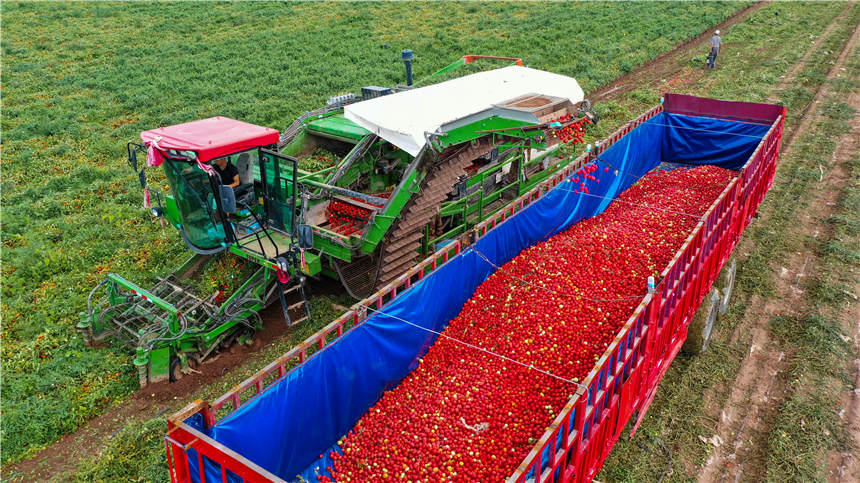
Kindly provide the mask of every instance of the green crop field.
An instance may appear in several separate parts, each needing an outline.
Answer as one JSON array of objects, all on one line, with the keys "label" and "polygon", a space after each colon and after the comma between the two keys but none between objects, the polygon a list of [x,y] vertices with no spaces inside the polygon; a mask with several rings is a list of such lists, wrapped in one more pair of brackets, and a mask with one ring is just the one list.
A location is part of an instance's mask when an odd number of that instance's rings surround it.
[{"label": "green crop field", "polygon": [[167,273],[188,254],[177,234],[154,223],[142,205],[142,194],[124,160],[124,143],[137,140],[139,131],[219,114],[283,130],[300,112],[320,106],[328,96],[358,89],[364,84],[389,85],[404,81],[400,49],[414,49],[416,78],[420,79],[467,53],[522,57],[531,66],[576,77],[587,91],[604,84],[737,12],[748,3],[436,3],[256,3],[156,4],[126,3],[2,3],[2,74],[2,240],[2,463],[12,463],[33,453],[133,393],[137,385],[129,354],[124,348],[87,349],[73,329],[91,288],[112,270],[142,283]]}]

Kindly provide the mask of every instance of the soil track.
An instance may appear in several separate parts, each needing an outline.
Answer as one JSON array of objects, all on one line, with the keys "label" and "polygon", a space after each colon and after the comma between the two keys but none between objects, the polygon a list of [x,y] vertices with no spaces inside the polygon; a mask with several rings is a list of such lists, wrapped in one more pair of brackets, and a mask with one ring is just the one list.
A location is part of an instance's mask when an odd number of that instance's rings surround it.
[{"label": "soil track", "polygon": [[[802,279],[814,269],[815,257],[809,253],[797,252],[790,256],[785,267],[780,268],[776,283],[775,294],[765,305],[755,298],[749,305],[755,309],[748,310],[734,334],[734,338],[752,334],[750,350],[742,363],[728,399],[720,411],[719,424],[716,436],[708,439],[716,448],[699,475],[698,482],[720,481],[763,480],[766,473],[763,443],[768,429],[768,423],[778,408],[786,384],[779,376],[787,364],[784,353],[772,346],[768,322],[777,314],[797,314],[804,307],[803,292],[800,288]],[[825,220],[834,212],[837,200],[847,181],[844,164],[856,150],[856,129],[841,139],[839,153],[850,153],[836,156],[834,170],[826,177],[822,176],[822,186],[815,197],[798,217],[800,223],[792,230],[799,235],[807,234],[816,237],[827,229]],[[786,137],[789,143],[808,128],[827,90],[826,86],[820,89],[802,115],[802,120]],[[843,67],[848,56],[856,44],[860,30],[859,25],[827,75],[828,80],[834,79]],[[860,110],[860,99],[855,95],[850,98],[854,108]],[[820,43],[816,42],[803,57],[807,59]],[[828,33],[844,15],[839,15],[828,28]],[[789,144],[782,156],[791,155],[793,146]],[[785,81],[786,86],[792,79],[787,77]],[[791,76],[798,74],[795,68]]]},{"label": "soil track", "polygon": [[[717,29],[724,30],[743,21],[767,3],[766,1],[761,1],[736,13],[727,19],[693,38],[678,45],[674,48],[657,56],[651,61],[641,66],[630,73],[620,77],[605,85],[589,93],[587,97],[594,103],[609,100],[640,87],[646,83],[672,77],[684,69],[685,65],[677,60],[680,54],[690,55],[701,54],[704,58],[706,41],[713,35],[713,31]],[[698,75],[703,74],[700,69]]]},{"label": "soil track", "polygon": [[[850,363],[854,372],[853,389],[845,394],[842,401],[843,409],[840,413],[840,417],[845,421],[850,436],[853,440],[854,452],[843,452],[834,454],[828,459],[829,475],[833,481],[860,481],[860,413],[860,359],[854,359]],[[850,132],[843,137],[834,157],[835,168],[832,175],[844,183],[849,181],[845,166],[860,150],[860,115],[855,115]],[[840,320],[846,333],[851,334],[855,352],[860,355],[860,317],[857,312],[860,308],[860,302],[856,299],[846,300],[845,306],[840,310],[841,314]],[[860,114],[860,94],[855,92],[848,100],[848,104]],[[860,283],[856,283],[853,289],[853,294],[860,294]]]},{"label": "soil track", "polygon": [[[853,451],[833,453],[828,460],[829,478],[833,481],[860,481],[860,357],[849,362],[854,374],[853,389],[845,393],[842,399],[843,410],[838,414],[846,424],[849,435],[853,441]],[[860,93],[854,92],[846,102],[855,109],[855,116],[851,123],[851,130],[842,138],[835,154],[833,176],[841,178],[846,182],[850,181],[849,175],[844,166],[860,152]],[[860,291],[860,283],[855,283],[853,290],[853,297],[847,301],[840,311],[840,321],[846,333],[851,334],[855,353],[860,355],[860,301],[856,298]],[[856,30],[853,40],[855,44],[855,56],[857,51],[858,32]]]},{"label": "soil track", "polygon": [[[234,350],[221,354],[219,358],[198,368],[200,373],[187,376],[175,383],[154,385],[137,392],[117,406],[94,418],[73,433],[67,435],[29,458],[3,469],[3,475],[14,474],[17,481],[49,480],[64,481],[73,473],[82,459],[100,452],[105,442],[112,438],[125,426],[134,421],[142,422],[177,409],[177,405],[199,389],[222,379],[232,369],[240,367],[241,362],[253,357],[256,352],[284,335],[281,309],[277,306],[268,308],[263,314],[265,329],[256,336],[254,345],[248,346],[238,346]],[[743,21],[768,2],[761,1],[736,13],[726,20],[695,37],[682,43],[629,73],[590,93],[588,97],[594,102],[611,100],[645,84],[679,75],[687,67],[677,60],[680,54],[701,54],[714,29],[725,29]],[[322,293],[333,293],[330,287],[322,287]]]}]

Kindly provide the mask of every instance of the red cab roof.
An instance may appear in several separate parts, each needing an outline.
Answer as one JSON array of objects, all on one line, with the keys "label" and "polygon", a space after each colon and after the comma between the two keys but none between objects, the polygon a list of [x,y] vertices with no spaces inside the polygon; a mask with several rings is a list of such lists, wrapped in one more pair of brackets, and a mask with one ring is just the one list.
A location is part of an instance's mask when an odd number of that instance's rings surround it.
[{"label": "red cab roof", "polygon": [[158,148],[163,151],[170,149],[177,150],[189,150],[197,152],[199,162],[206,162],[216,158],[253,148],[277,143],[279,139],[279,134],[277,130],[256,125],[220,116],[209,118],[171,126],[141,132],[141,138],[145,143],[156,142]]}]

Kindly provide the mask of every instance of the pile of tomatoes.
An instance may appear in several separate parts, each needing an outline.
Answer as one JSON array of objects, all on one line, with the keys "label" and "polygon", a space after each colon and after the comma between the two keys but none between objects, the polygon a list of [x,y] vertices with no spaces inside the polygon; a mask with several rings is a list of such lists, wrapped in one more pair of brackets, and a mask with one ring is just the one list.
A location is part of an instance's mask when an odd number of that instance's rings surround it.
[{"label": "pile of tomatoes", "polygon": [[[326,209],[326,217],[331,230],[347,236],[361,231],[368,222],[373,214],[373,210],[360,206],[339,200],[335,199],[331,201]],[[386,198],[390,197],[391,192],[375,193],[372,195],[381,198]],[[352,200],[380,208],[383,206],[364,202],[356,198],[351,198]]]},{"label": "pile of tomatoes", "polygon": [[372,211],[366,208],[357,206],[340,200],[332,200],[326,209],[326,217],[331,230],[344,235],[350,235],[359,231],[366,225],[370,218]]},{"label": "pile of tomatoes", "polygon": [[[580,222],[562,233],[525,250],[490,276],[477,290],[423,358],[418,365],[395,389],[386,392],[338,443],[341,454],[332,451],[333,465],[328,468],[335,482],[379,481],[386,478],[413,482],[446,481],[502,481],[517,467],[578,387],[573,382],[584,380],[646,293],[648,276],[658,278],[703,214],[732,178],[733,172],[710,166],[651,173],[628,189],[600,215]],[[580,171],[570,187],[586,194],[588,185],[597,181],[592,167]]]},{"label": "pile of tomatoes", "polygon": [[[563,143],[582,143],[586,126],[591,123],[591,120],[587,118],[583,118],[571,123],[557,130],[555,130],[553,134]],[[569,114],[559,118],[554,121],[562,124],[563,125],[576,117]]]}]

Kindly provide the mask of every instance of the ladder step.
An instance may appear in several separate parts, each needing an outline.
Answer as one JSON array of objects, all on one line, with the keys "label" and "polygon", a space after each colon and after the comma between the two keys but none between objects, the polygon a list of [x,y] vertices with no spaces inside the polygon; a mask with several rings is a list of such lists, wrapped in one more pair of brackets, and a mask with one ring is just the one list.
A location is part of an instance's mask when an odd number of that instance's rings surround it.
[{"label": "ladder step", "polygon": [[298,319],[294,320],[291,321],[290,325],[295,325],[304,321],[308,320],[308,318],[309,317],[305,316]]},{"label": "ladder step", "polygon": [[301,289],[301,285],[299,284],[295,284],[284,290],[283,294],[287,294],[298,290]]},{"label": "ladder step", "polygon": [[305,303],[305,301],[303,300],[288,306],[288,310],[294,310],[297,308],[302,307]]}]

